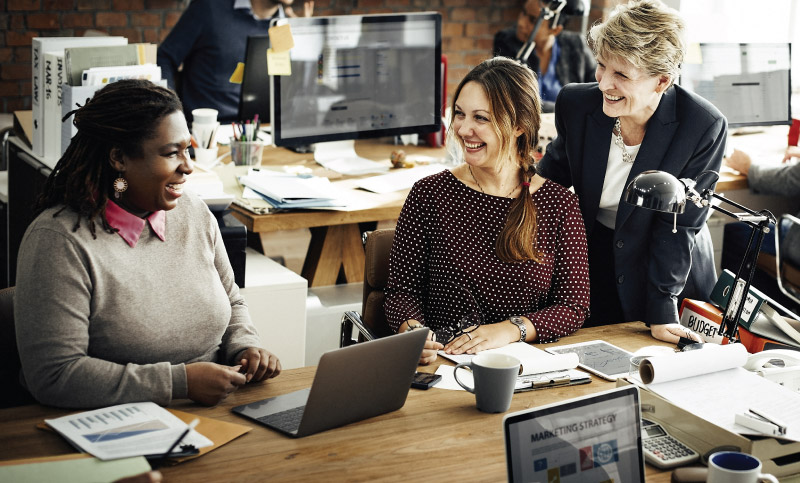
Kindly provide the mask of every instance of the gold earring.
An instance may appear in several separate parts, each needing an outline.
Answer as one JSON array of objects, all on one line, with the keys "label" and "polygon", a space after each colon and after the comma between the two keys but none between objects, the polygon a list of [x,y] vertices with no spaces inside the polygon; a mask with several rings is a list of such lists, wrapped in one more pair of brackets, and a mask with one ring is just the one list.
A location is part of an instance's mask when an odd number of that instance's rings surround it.
[{"label": "gold earring", "polygon": [[119,199],[121,193],[125,192],[128,187],[128,182],[122,177],[122,173],[118,173],[118,178],[116,178],[113,183],[113,188],[115,192],[114,198]]}]

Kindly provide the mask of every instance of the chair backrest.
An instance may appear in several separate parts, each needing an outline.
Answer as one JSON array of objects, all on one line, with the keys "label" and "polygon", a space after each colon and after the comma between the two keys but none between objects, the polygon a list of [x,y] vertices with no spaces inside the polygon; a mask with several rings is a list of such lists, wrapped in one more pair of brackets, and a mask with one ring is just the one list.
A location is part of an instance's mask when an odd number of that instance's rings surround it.
[{"label": "chair backrest", "polygon": [[12,407],[30,403],[34,401],[29,392],[21,385],[19,380],[21,367],[15,336],[14,305],[14,287],[10,287],[0,290],[0,385],[3,389],[0,393],[0,408]]},{"label": "chair backrest", "polygon": [[365,325],[379,338],[393,334],[386,321],[384,305],[385,298],[384,291],[389,276],[389,256],[391,249],[395,230],[393,228],[376,230],[366,234],[365,249],[365,272],[363,286],[362,319]]}]

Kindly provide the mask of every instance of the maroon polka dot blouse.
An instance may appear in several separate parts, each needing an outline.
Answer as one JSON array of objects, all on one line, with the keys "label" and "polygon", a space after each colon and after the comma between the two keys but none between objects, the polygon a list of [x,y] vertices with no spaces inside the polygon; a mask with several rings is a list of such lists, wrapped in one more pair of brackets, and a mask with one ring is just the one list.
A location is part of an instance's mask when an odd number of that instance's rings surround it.
[{"label": "maroon polka dot blouse", "polygon": [[390,256],[390,272],[386,290],[386,314],[389,324],[395,331],[408,319],[418,320],[436,332],[439,341],[466,318],[494,324],[514,316],[524,316],[533,321],[540,342],[547,342],[572,333],[580,328],[589,311],[589,283],[587,249],[584,225],[576,196],[555,182],[547,181],[532,196],[537,209],[537,246],[542,255],[541,262],[506,263],[497,258],[495,245],[513,199],[485,194],[468,187],[446,170],[421,180],[414,185],[401,211]]}]

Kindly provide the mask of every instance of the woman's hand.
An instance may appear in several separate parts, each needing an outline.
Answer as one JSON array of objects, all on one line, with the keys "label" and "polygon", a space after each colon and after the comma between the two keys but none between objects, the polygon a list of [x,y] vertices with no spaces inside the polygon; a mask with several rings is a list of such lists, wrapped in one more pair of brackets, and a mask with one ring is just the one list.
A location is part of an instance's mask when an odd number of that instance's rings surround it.
[{"label": "woman's hand", "polygon": [[512,342],[518,341],[520,336],[520,330],[508,321],[482,325],[473,330],[467,329],[467,331],[446,345],[444,349],[448,354],[475,354],[484,350],[505,346]]},{"label": "woman's hand", "polygon": [[[428,338],[425,343],[419,362],[420,365],[428,365],[436,361],[438,356],[437,352],[445,347],[442,344],[436,341],[436,335],[433,330],[429,330]],[[398,333],[402,333],[415,328],[424,327],[418,320],[411,319],[401,324],[398,330]]]},{"label": "woman's hand", "polygon": [[275,377],[279,375],[282,368],[279,359],[273,354],[261,348],[253,347],[247,349],[240,354],[240,363],[246,378],[246,382],[259,382],[265,379]]},{"label": "woman's hand", "polygon": [[655,339],[677,344],[679,341],[680,337],[689,338],[694,340],[697,342],[704,342],[700,335],[677,323],[673,323],[671,324],[667,324],[651,325],[651,334]]},{"label": "woman's hand", "polygon": [[228,395],[246,382],[245,374],[239,373],[241,366],[230,367],[210,362],[198,362],[186,365],[188,397],[192,400],[204,405],[213,406],[225,399]]},{"label": "woman's hand", "polygon": [[438,355],[438,351],[444,348],[442,344],[436,341],[436,336],[434,332],[430,330],[421,355],[419,363],[421,365],[428,365],[436,361]]}]

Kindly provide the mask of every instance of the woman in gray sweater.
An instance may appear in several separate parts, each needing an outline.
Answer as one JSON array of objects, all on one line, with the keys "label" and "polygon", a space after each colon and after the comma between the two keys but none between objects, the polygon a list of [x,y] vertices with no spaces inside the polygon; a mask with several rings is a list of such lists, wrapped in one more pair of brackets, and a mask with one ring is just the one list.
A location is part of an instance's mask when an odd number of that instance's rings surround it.
[{"label": "woman in gray sweater", "polygon": [[15,302],[16,331],[25,385],[40,403],[57,406],[89,408],[139,401],[168,405],[173,399],[188,398],[206,405],[216,404],[242,384],[277,376],[281,368],[277,357],[263,349],[233,275],[217,223],[203,201],[183,191],[183,184],[193,168],[188,152],[191,138],[176,93],[146,81],[130,80],[108,84],[75,113],[76,136],[46,182],[37,217],[25,233],[19,253]]}]

